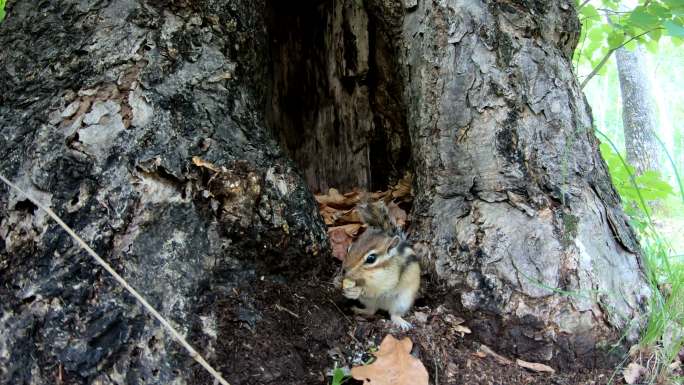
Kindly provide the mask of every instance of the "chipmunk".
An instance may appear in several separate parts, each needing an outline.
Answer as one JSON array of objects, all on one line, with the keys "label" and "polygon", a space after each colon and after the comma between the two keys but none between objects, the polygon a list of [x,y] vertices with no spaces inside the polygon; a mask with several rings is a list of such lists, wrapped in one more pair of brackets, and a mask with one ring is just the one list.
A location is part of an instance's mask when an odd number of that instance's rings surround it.
[{"label": "chipmunk", "polygon": [[393,323],[403,330],[407,330],[413,326],[402,318],[412,306],[420,286],[420,268],[417,256],[406,239],[405,235],[396,225],[389,215],[389,210],[383,201],[375,204],[367,202],[356,207],[363,221],[369,228],[350,246],[343,263],[344,271],[344,278],[342,282],[343,294],[347,298],[359,300],[366,308],[353,307],[355,314],[372,315],[379,309],[388,311]]}]

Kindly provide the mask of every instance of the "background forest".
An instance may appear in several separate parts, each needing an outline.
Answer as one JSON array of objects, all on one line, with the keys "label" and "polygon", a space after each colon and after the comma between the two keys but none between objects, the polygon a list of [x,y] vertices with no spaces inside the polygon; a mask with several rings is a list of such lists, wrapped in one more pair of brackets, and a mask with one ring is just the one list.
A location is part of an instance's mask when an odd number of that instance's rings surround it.
[{"label": "background forest", "polygon": [[[642,340],[642,347],[655,348],[657,359],[651,361],[651,381],[678,382],[680,378],[668,378],[667,365],[682,349],[681,327],[684,323],[684,202],[681,173],[684,168],[684,106],[681,102],[684,97],[684,74],[681,70],[684,60],[682,19],[684,15],[684,2],[675,0],[659,1],[608,1],[578,1],[582,32],[574,57],[575,70],[592,111],[596,133],[601,142],[601,152],[609,168],[612,179],[622,198],[625,210],[639,235],[649,269],[650,281],[655,290],[648,329]],[[641,370],[636,364],[632,364],[636,371]]]}]

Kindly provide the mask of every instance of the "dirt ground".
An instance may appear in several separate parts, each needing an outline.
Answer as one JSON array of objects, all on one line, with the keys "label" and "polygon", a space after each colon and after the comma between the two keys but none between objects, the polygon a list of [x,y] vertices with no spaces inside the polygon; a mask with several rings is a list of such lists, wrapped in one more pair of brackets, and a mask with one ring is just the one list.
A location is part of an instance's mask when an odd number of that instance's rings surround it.
[{"label": "dirt ground", "polygon": [[[436,305],[446,302],[437,294],[431,300],[420,299],[407,318],[415,327],[404,334],[392,326],[385,314],[368,320],[353,315],[338,289],[331,282],[332,272],[328,273],[289,285],[281,278],[265,277],[235,290],[220,302],[223,315],[219,322],[219,347],[213,360],[232,385],[263,384],[331,384],[330,373],[335,366],[350,367],[368,360],[370,348],[378,345],[388,332],[398,338],[409,336],[414,344],[412,353],[422,361],[428,370],[431,384],[498,384],[515,385],[519,384],[590,385],[607,384],[614,372],[609,369],[600,369],[551,374],[535,373],[512,364],[502,364],[490,356],[482,357],[477,352],[479,345],[474,334],[462,336],[454,326],[460,317],[447,307]],[[196,366],[195,371],[199,380],[208,377]],[[617,374],[612,383],[621,383]],[[346,384],[361,384],[350,379]]]}]

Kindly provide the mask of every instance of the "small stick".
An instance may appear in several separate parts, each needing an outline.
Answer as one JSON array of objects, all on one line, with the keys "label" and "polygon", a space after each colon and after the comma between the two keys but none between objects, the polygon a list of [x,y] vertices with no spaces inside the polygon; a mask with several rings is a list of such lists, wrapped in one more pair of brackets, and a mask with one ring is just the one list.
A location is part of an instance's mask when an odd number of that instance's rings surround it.
[{"label": "small stick", "polygon": [[277,310],[284,311],[288,313],[296,318],[299,318],[299,315],[298,315],[292,311],[276,303],[275,306]]},{"label": "small stick", "polygon": [[67,225],[50,209],[21,189],[12,183],[0,174],[0,179],[9,186],[28,198],[31,202],[44,211],[54,220],[85,250],[94,258],[96,262],[100,265],[122,286],[132,295],[136,298],[147,311],[152,314],[171,335],[175,339],[184,347],[192,358],[202,366],[222,385],[230,385],[221,375],[218,371],[213,368],[184,338],[159,312],[155,309],[132,287],[103,259],[93,250]]}]

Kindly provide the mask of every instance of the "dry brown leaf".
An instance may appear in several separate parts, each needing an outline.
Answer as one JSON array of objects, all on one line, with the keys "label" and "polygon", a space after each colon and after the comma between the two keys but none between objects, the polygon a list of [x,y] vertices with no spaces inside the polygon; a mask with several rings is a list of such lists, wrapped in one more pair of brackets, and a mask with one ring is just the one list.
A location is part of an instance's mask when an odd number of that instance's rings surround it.
[{"label": "dry brown leaf", "polygon": [[323,218],[324,222],[327,226],[331,226],[335,225],[336,222],[340,211],[334,208],[328,206],[324,206],[318,209],[320,213]]},{"label": "dry brown leaf", "polygon": [[319,204],[319,206],[328,206],[336,208],[348,209],[352,208],[359,202],[361,195],[360,193],[355,191],[344,194],[345,195],[340,194],[338,190],[330,187],[327,194],[323,194],[315,195],[315,199]]},{"label": "dry brown leaf", "polygon": [[387,335],[383,340],[378,351],[374,354],[377,358],[372,364],[368,365],[355,367],[351,369],[351,374],[354,379],[363,381],[364,385],[428,385],[428,374],[426,369],[420,360],[410,355],[412,344],[411,340],[407,337],[400,341],[396,339],[391,335]]},{"label": "dry brown leaf", "polygon": [[338,211],[338,216],[336,219],[336,223],[338,224],[353,223],[361,223],[361,219],[356,209],[354,209],[356,208],[344,211]]},{"label": "dry brown leaf", "polygon": [[196,156],[195,155],[192,159],[193,164],[198,167],[205,168],[217,173],[221,171],[221,169],[217,166]]},{"label": "dry brown leaf", "polygon": [[408,172],[392,189],[392,197],[396,199],[406,200],[411,197],[412,193],[412,175]]},{"label": "dry brown leaf", "polygon": [[488,355],[493,357],[496,361],[500,363],[500,364],[509,365],[513,363],[512,361],[500,355],[495,352],[490,348],[487,346],[483,344],[481,344],[479,350],[480,351]]},{"label": "dry brown leaf", "polygon": [[406,224],[407,219],[407,215],[405,211],[398,206],[395,202],[390,202],[387,206],[389,211],[389,215],[400,228],[404,228]]},{"label": "dry brown leaf", "polygon": [[341,226],[331,227],[328,230],[328,234],[331,244],[333,256],[342,261],[343,261],[347,253],[348,248],[361,227],[361,224],[349,224]]},{"label": "dry brown leaf", "polygon": [[341,228],[350,236],[355,237],[358,233],[360,229],[363,226],[359,223],[351,223],[353,224],[348,224],[335,227],[336,228]]},{"label": "dry brown leaf", "polygon": [[639,364],[632,362],[624,369],[623,373],[624,379],[627,384],[634,384],[644,375],[648,373],[645,368]]},{"label": "dry brown leaf", "polygon": [[516,362],[518,366],[537,372],[555,373],[555,370],[549,366],[544,364],[538,363],[529,362],[518,359],[516,359]]},{"label": "dry brown leaf", "polygon": [[370,198],[373,202],[376,202],[381,200],[386,202],[384,203],[387,203],[390,199],[391,201],[391,190],[386,190],[388,191],[378,191],[371,193]]}]

